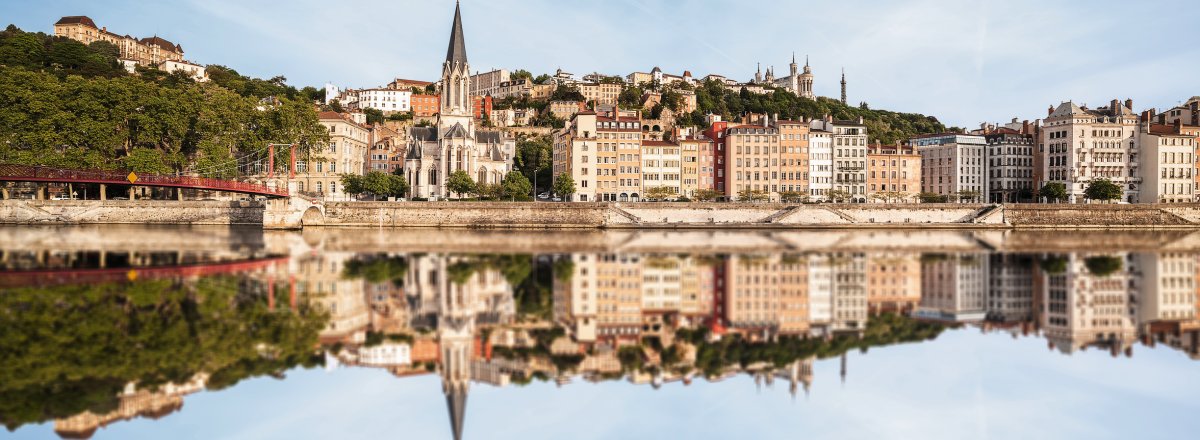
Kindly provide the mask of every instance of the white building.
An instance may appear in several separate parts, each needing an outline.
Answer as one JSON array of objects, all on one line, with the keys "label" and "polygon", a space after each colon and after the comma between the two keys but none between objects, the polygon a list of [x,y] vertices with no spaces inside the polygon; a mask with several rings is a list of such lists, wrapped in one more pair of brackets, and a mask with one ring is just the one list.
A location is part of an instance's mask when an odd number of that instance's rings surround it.
[{"label": "white building", "polygon": [[411,111],[411,90],[400,90],[381,88],[374,89],[364,89],[359,91],[358,96],[358,108],[363,109],[376,109],[381,111],[386,114]]},{"label": "white building", "polygon": [[658,187],[665,187],[670,189],[672,194],[681,194],[682,155],[680,146],[672,142],[662,141],[642,140],[641,169],[642,175],[643,195],[650,189]]},{"label": "white building", "polygon": [[833,158],[832,133],[818,129],[811,129],[809,136],[809,190],[811,199],[815,201],[826,200],[829,192],[833,187],[833,169],[834,165]]},{"label": "white building", "polygon": [[[910,142],[921,156],[922,192],[946,196],[949,202],[975,202],[982,201],[987,191],[988,173],[988,165],[986,160],[987,142],[983,136],[951,133],[913,138]],[[973,198],[967,194],[975,194]]]},{"label": "white building", "polygon": [[988,185],[987,200],[992,203],[1018,202],[1022,192],[1031,197],[1034,190],[1034,134],[1003,127],[988,133],[985,137],[987,143]]},{"label": "white building", "polygon": [[1182,134],[1176,126],[1146,123],[1139,135],[1139,141],[1142,151],[1140,165],[1144,175],[1139,201],[1143,203],[1189,203],[1195,200],[1195,162],[1196,136]]},{"label": "white building", "polygon": [[[812,121],[811,126],[813,131],[820,130],[830,133],[833,155],[833,173],[832,189],[849,194],[849,200],[856,202],[865,202],[867,197],[866,168],[868,141],[867,129],[861,117],[857,121],[833,120],[830,116],[824,119]],[[810,154],[811,150],[811,137],[810,139]]]},{"label": "white building", "polygon": [[360,348],[358,351],[358,360],[359,364],[367,366],[390,366],[411,365],[411,347],[406,343],[396,343],[386,342],[381,344],[373,346]]},{"label": "white building", "polygon": [[158,68],[169,73],[182,72],[197,82],[207,82],[209,79],[205,67],[197,64],[185,61],[165,60]]},{"label": "white building", "polygon": [[1123,105],[1114,99],[1109,106],[1093,110],[1078,106],[1069,100],[1050,110],[1040,137],[1046,148],[1043,177],[1049,182],[1065,184],[1069,202],[1081,203],[1085,200],[1084,191],[1094,179],[1107,179],[1120,186],[1123,192],[1120,201],[1133,202],[1140,200],[1139,193],[1143,175],[1139,170],[1138,117],[1132,112],[1132,101],[1127,99]]},{"label": "white building", "polygon": [[921,274],[922,280],[921,301],[914,315],[923,318],[951,322],[978,322],[984,320],[987,312],[987,304],[989,289],[989,256],[985,254],[952,254],[922,262]]}]

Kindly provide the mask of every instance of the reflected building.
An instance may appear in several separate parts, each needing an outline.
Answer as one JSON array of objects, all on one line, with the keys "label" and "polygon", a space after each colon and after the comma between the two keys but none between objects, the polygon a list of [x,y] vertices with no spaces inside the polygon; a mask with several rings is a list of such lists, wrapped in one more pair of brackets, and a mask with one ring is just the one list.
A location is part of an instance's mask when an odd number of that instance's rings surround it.
[{"label": "reflected building", "polygon": [[204,390],[209,375],[199,372],[188,381],[183,383],[168,383],[158,386],[153,389],[138,388],[136,383],[130,382],[118,396],[117,409],[99,415],[88,410],[70,417],[54,420],[54,432],[62,438],[70,439],[75,438],[82,439],[91,438],[97,430],[116,422],[131,420],[140,417],[158,419],[180,410],[183,405],[183,396]]},{"label": "reflected building", "polygon": [[889,252],[869,255],[867,266],[867,285],[868,307],[873,315],[886,312],[911,313],[921,301],[921,267],[919,255],[914,253],[903,253]]},{"label": "reflected building", "polygon": [[922,292],[921,301],[915,315],[923,319],[957,323],[982,322],[986,315],[986,301],[988,293],[989,259],[985,254],[927,254],[922,257],[921,275],[922,279]]},{"label": "reflected building", "polygon": [[[1043,271],[1044,305],[1040,326],[1049,346],[1067,354],[1091,346],[1106,348],[1114,354],[1127,351],[1136,340],[1138,309],[1138,282],[1140,277],[1136,268],[1131,263],[1136,260],[1127,254],[1085,256],[1074,254],[1060,257],[1063,262],[1061,271]],[[1106,270],[1100,271],[1102,265],[1107,266]]]},{"label": "reflected building", "polygon": [[725,320],[731,328],[753,336],[761,336],[769,339],[779,335],[805,334],[809,332],[808,260],[806,256],[773,254],[762,256],[732,256],[725,262],[726,286]]},{"label": "reflected building", "polygon": [[326,326],[320,334],[322,343],[361,343],[365,341],[366,333],[372,315],[368,308],[364,280],[342,276],[345,266],[348,261],[355,257],[355,253],[345,252],[316,252],[298,256],[290,260],[288,269],[290,287],[320,309],[329,313],[330,317]]},{"label": "reflected building", "polygon": [[1031,322],[1035,320],[1034,299],[1034,285],[1035,265],[1032,256],[1019,254],[992,254],[990,257],[986,310],[988,321],[1000,323],[1014,323]]}]

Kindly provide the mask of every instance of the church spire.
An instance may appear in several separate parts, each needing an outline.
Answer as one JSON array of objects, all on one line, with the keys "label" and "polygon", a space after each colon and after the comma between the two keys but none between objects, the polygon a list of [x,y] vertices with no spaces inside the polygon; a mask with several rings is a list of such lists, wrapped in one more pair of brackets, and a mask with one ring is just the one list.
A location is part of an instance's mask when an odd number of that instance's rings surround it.
[{"label": "church spire", "polygon": [[450,40],[446,56],[446,61],[452,64],[456,62],[466,64],[467,62],[467,55],[465,47],[465,42],[461,20],[460,5],[456,0],[456,7]]},{"label": "church spire", "polygon": [[465,410],[467,394],[466,390],[457,387],[446,394],[447,403],[450,417],[453,440],[462,440],[463,424],[465,416]]}]

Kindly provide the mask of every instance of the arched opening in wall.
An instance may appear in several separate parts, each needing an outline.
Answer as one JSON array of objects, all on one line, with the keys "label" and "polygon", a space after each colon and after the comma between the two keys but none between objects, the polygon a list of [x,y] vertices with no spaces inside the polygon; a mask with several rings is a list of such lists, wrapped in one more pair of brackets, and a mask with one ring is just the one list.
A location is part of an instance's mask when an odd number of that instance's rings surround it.
[{"label": "arched opening in wall", "polygon": [[655,133],[656,132],[662,131],[660,126],[658,125],[654,125],[652,129]]},{"label": "arched opening in wall", "polygon": [[477,184],[486,184],[490,183],[488,180],[488,174],[486,168],[480,167],[477,172],[477,176],[476,181]]},{"label": "arched opening in wall", "polygon": [[639,201],[639,195],[636,193],[634,193],[630,196],[631,200],[631,201],[635,202]]},{"label": "arched opening in wall", "polygon": [[300,226],[310,226],[323,225],[324,219],[324,215],[319,208],[315,207],[309,207],[303,214],[300,221]]},{"label": "arched opening in wall", "polygon": [[629,197],[627,193],[621,193],[619,196],[619,201],[624,202],[625,202],[629,201]]},{"label": "arched opening in wall", "polygon": [[642,127],[642,131],[649,131],[650,128],[649,125],[643,125]]}]

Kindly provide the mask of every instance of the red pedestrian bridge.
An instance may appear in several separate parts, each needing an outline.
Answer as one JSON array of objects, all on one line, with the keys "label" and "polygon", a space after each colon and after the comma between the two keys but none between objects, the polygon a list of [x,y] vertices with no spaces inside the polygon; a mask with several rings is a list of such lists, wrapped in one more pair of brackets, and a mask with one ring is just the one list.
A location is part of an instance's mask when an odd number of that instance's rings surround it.
[{"label": "red pedestrian bridge", "polygon": [[262,184],[199,177],[135,173],[124,171],[87,170],[67,169],[38,166],[7,164],[0,164],[0,182],[18,182],[79,183],[113,185],[124,185],[222,191],[234,193],[256,195],[274,198],[289,197],[287,188],[278,188]]}]

